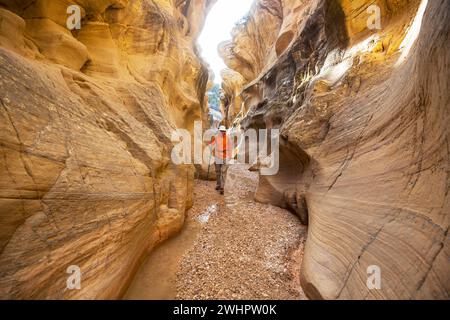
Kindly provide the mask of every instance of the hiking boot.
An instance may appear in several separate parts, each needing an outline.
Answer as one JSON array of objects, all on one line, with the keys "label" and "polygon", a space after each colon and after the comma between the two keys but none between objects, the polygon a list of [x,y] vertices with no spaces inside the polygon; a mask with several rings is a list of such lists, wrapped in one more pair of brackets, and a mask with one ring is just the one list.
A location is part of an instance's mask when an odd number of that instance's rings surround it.
[{"label": "hiking boot", "polygon": [[219,191],[217,190],[220,190],[220,186],[216,186],[215,189],[215,190]]},{"label": "hiking boot", "polygon": [[224,195],[224,190],[222,189],[220,189],[220,194],[223,195]]}]

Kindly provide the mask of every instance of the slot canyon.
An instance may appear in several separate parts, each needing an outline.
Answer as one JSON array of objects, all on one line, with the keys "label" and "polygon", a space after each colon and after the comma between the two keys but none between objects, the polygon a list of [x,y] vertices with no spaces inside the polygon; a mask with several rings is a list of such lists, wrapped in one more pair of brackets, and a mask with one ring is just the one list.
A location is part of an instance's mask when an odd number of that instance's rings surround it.
[{"label": "slot canyon", "polygon": [[[253,163],[229,165],[224,195],[216,191],[214,165],[173,163],[174,129],[184,129],[193,135],[196,122],[201,122],[203,130],[210,128],[210,91],[217,80],[197,43],[210,13],[220,0],[0,0],[0,299],[272,299],[276,300],[333,299],[431,299],[448,300],[450,296],[450,66],[450,0],[254,0],[248,15],[236,23],[229,38],[216,48],[227,68],[220,71],[220,111],[226,128],[279,130],[279,170],[273,175],[261,174],[267,163],[263,157]],[[80,9],[81,27],[68,30],[68,8],[74,5]],[[80,288],[69,288],[70,265],[81,270]],[[374,290],[367,283],[373,266],[381,272],[381,285]],[[380,26],[369,27],[373,8],[379,8]]]}]

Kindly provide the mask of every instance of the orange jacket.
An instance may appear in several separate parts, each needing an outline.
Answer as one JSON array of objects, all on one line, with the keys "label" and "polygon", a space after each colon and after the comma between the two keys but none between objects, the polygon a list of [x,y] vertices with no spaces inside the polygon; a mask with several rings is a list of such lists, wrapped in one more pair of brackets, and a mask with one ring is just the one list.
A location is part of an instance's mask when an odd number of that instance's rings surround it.
[{"label": "orange jacket", "polygon": [[215,157],[218,158],[225,160],[226,159],[230,159],[232,156],[232,143],[230,139],[226,133],[219,132],[216,136],[212,137],[212,139],[211,143],[214,144],[215,153]]}]

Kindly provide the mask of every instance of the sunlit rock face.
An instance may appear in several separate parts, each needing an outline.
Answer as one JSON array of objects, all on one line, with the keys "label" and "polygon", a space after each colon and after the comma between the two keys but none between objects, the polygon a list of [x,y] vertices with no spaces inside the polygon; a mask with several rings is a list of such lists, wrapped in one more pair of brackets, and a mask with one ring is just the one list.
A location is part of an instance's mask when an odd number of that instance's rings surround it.
[{"label": "sunlit rock face", "polygon": [[240,115],[243,115],[242,100],[241,94],[245,80],[240,73],[230,69],[225,69],[221,71],[222,83],[222,88],[224,97],[222,99],[222,103],[224,107],[225,122],[228,127],[231,126],[232,122],[238,120]]},{"label": "sunlit rock face", "polygon": [[[17,1],[0,0],[0,153],[0,298],[119,298],[123,292],[140,261],[154,246],[179,230],[183,223],[186,209],[190,207],[194,171],[192,166],[174,166],[170,158],[172,129],[178,127],[192,129],[194,120],[200,120],[208,73],[196,53],[195,42],[207,11],[214,1],[118,0],[83,0],[75,1],[81,8],[82,21],[80,30],[69,31],[66,26],[67,8],[74,1],[58,0]],[[72,265],[78,266],[82,272],[80,290],[67,290],[67,268]]]},{"label": "sunlit rock face", "polygon": [[[299,1],[267,0],[257,1],[246,24],[237,27],[232,41],[222,46],[222,54],[229,67],[240,73],[246,80],[242,95],[245,102],[246,117],[241,122],[242,127],[281,129],[280,170],[276,176],[261,176],[255,199],[290,209],[309,225],[308,237],[301,271],[303,288],[310,298],[341,299],[448,299],[450,290],[449,239],[448,233],[450,212],[449,109],[450,66],[449,39],[450,0],[424,1],[333,1],[311,0]],[[368,267],[381,270],[381,288],[372,290],[368,286]],[[374,3],[379,6],[381,14],[381,30],[367,28],[373,13],[368,7]]]},{"label": "sunlit rock face", "polygon": [[268,63],[270,59],[270,49],[277,37],[282,21],[282,5],[280,1],[266,0],[262,0],[252,7],[251,11],[248,16],[242,19],[232,31],[233,41],[224,42],[219,47],[219,51],[225,62],[231,69],[238,70],[247,81],[255,79],[262,70]]}]

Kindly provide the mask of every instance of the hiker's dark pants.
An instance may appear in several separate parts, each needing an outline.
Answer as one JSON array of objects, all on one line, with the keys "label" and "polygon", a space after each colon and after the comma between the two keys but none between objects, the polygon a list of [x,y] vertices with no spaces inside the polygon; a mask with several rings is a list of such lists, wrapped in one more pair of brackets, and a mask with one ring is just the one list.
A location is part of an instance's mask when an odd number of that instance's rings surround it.
[{"label": "hiker's dark pants", "polygon": [[217,180],[217,185],[218,189],[223,191],[224,189],[228,167],[228,165],[226,164],[220,164],[216,163],[215,165],[215,169]]}]

